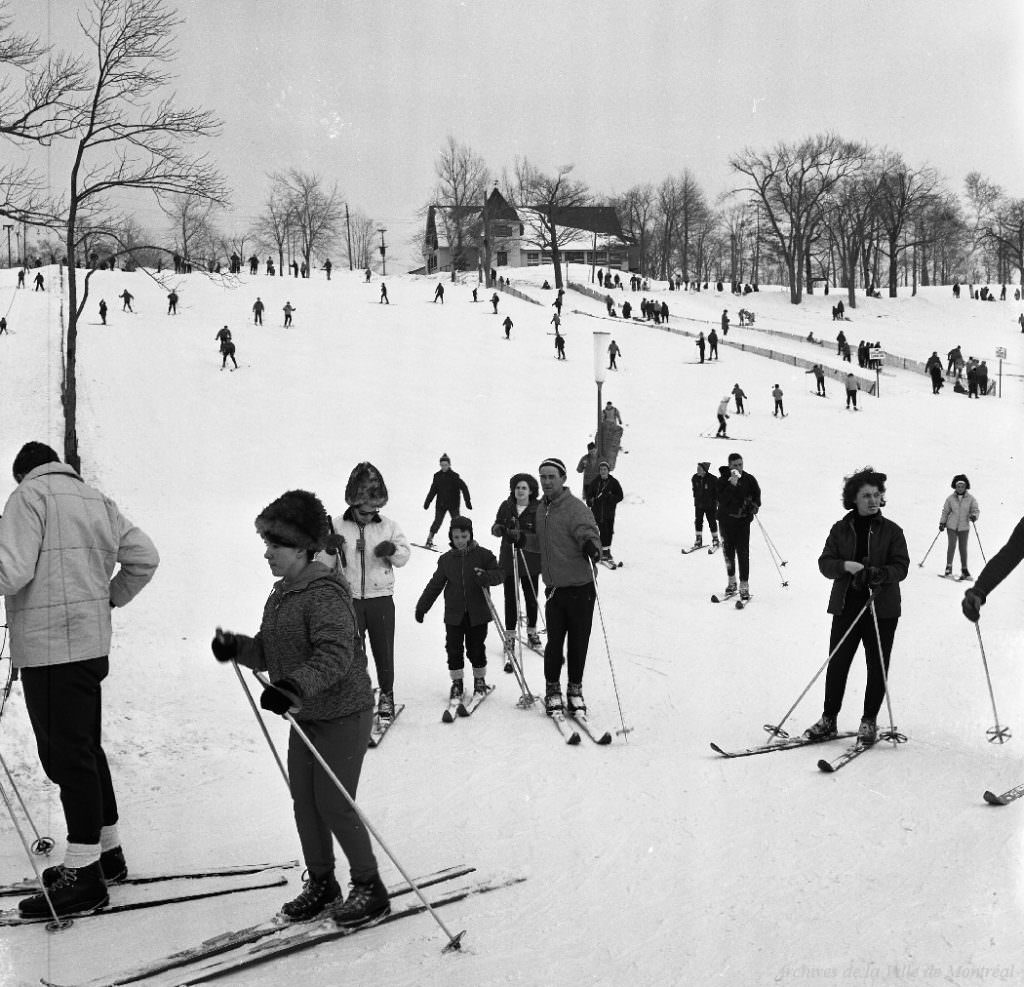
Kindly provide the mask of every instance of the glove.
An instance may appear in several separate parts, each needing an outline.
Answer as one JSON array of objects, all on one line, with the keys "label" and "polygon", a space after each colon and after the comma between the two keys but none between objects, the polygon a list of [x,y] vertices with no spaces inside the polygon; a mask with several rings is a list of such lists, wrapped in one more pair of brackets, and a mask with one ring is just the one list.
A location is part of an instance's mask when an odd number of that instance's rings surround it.
[{"label": "glove", "polygon": [[589,558],[592,563],[596,564],[601,559],[601,549],[596,543],[591,540],[588,540],[583,547],[583,553]]},{"label": "glove", "polygon": [[388,558],[395,554],[396,548],[395,544],[391,540],[386,540],[379,543],[374,550],[374,555],[378,558]]},{"label": "glove", "polygon": [[[270,686],[266,687],[261,695],[260,704],[262,708],[279,715],[283,715],[291,710],[295,703],[294,696],[298,694],[299,689],[289,680],[283,680],[278,687]],[[284,689],[292,694],[285,693]]]},{"label": "glove", "polygon": [[866,569],[866,579],[867,585],[874,588],[882,585],[885,578],[884,568],[871,566]]},{"label": "glove", "polygon": [[211,649],[216,659],[220,662],[227,662],[232,660],[237,656],[238,648],[236,637],[232,632],[225,632],[218,628],[214,638],[211,642]]},{"label": "glove", "polygon": [[415,619],[417,623],[423,623],[425,614],[419,610],[415,610]]},{"label": "glove", "polygon": [[346,541],[343,535],[333,532],[327,536],[325,543],[325,551],[330,555],[334,556],[339,554],[345,546]]},{"label": "glove", "polygon": [[977,515],[971,515],[969,516],[969,520],[972,524],[973,523],[977,521]]},{"label": "glove", "polygon": [[977,622],[980,617],[980,608],[986,603],[986,596],[974,587],[966,591],[962,603],[962,611],[965,617],[972,622]]},{"label": "glove", "polygon": [[503,537],[506,533],[506,529],[502,524],[495,523],[492,527],[492,535],[499,538]]},{"label": "glove", "polygon": [[945,530],[946,528],[946,524],[941,522],[939,524],[939,530],[940,532]]}]

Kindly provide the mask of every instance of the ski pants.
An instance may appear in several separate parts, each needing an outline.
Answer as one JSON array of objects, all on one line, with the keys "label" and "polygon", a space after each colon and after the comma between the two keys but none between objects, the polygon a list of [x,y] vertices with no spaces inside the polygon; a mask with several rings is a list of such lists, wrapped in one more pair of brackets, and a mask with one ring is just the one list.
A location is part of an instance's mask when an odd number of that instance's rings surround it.
[{"label": "ski pants", "polygon": [[738,518],[726,515],[719,518],[723,552],[728,576],[731,581],[736,575],[736,565],[738,560],[740,582],[746,582],[749,578],[749,547],[751,518]]},{"label": "ski pants", "polygon": [[783,403],[781,399],[775,399],[774,404],[774,410],[773,415],[777,415],[781,414],[784,415]]},{"label": "ski pants", "polygon": [[695,531],[702,534],[704,518],[707,518],[710,532],[714,535],[718,534],[717,511],[717,505],[713,504],[706,507],[700,504],[695,504]]},{"label": "ski pants", "polygon": [[[547,629],[547,641],[544,657],[545,678],[547,682],[559,682],[563,663],[568,664],[568,682],[582,685],[596,598],[596,591],[593,583],[583,585],[549,588],[546,595],[545,614]],[[566,648],[563,659],[563,644]]]},{"label": "ski pants", "polygon": [[735,398],[736,412],[739,414],[744,414],[744,408],[743,399],[738,397]]},{"label": "ski pants", "polygon": [[959,555],[962,569],[968,569],[967,558],[967,548],[968,544],[969,530],[958,531],[948,528],[946,530],[948,541],[946,564],[948,566],[952,565],[955,548],[959,547]]},{"label": "ski pants", "polygon": [[429,536],[431,540],[441,527],[444,518],[447,513],[453,521],[458,515],[458,506],[452,506],[444,507],[439,504],[435,504],[435,515],[429,531]]},{"label": "ski pants", "polygon": [[[335,871],[335,856],[332,836],[336,838],[348,862],[351,881],[366,881],[378,874],[378,866],[372,848],[369,834],[358,815],[331,780],[293,729],[289,738],[287,765],[295,819],[306,867],[311,875],[320,878]],[[300,721],[299,725],[351,797],[355,799],[364,756],[368,746],[373,717],[371,709],[330,720]]]},{"label": "ski pants", "polygon": [[613,539],[615,515],[614,511],[610,512],[606,512],[606,516],[597,522],[600,535],[602,548],[610,548]]},{"label": "ski pants", "polygon": [[[528,627],[537,627],[539,582],[541,564],[539,553],[520,553],[518,549],[513,549],[516,553],[516,566],[525,606]],[[503,585],[504,593],[504,617],[506,630],[513,630],[516,626],[518,612],[514,571],[511,563],[505,573]]]},{"label": "ski pants", "polygon": [[376,669],[378,687],[383,692],[392,692],[394,687],[394,662],[395,610],[393,596],[387,595],[368,599],[353,599],[358,629],[365,649],[367,636]]},{"label": "ski pants", "polygon": [[446,643],[447,663],[450,672],[459,672],[451,678],[461,678],[466,655],[478,675],[483,675],[486,668],[485,642],[488,626],[487,622],[476,625],[471,625],[469,612],[465,612],[460,624],[446,624]]},{"label": "ski pants", "polygon": [[856,409],[857,405],[857,390],[846,390],[846,407],[848,408],[852,407]]},{"label": "ski pants", "polygon": [[825,385],[824,377],[816,380],[816,392],[822,396],[826,396]]},{"label": "ski pants", "polygon": [[116,800],[106,757],[101,744],[102,682],[109,670],[108,656],[58,665],[22,668],[21,675],[26,706],[35,737],[41,764],[47,777],[59,787],[67,828],[68,843],[99,845],[101,827],[115,825],[118,819]]},{"label": "ski pants", "polygon": [[727,427],[726,424],[726,418],[724,414],[720,414],[716,417],[718,418],[719,426],[716,436],[719,435],[725,436]]},{"label": "ski pants", "polygon": [[[899,618],[878,618],[878,633],[876,634],[871,608],[867,608],[863,613],[848,636],[829,663],[826,678],[824,714],[837,717],[843,701],[849,671],[859,644],[863,643],[866,662],[867,680],[864,697],[863,718],[876,720],[885,695],[885,684],[879,654],[879,640],[887,674],[892,646]],[[831,653],[845,633],[855,622],[860,607],[848,606],[842,613],[833,616],[829,647]]]}]

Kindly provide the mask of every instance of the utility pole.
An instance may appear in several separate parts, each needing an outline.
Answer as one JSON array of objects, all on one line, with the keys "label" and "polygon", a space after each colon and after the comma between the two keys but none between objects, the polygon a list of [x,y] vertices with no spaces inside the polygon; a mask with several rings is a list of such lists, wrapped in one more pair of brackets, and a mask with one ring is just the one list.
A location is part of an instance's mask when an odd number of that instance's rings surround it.
[{"label": "utility pole", "polygon": [[347,248],[350,271],[354,270],[352,252],[352,243],[350,225],[349,206],[346,201],[345,208],[347,243]]},{"label": "utility pole", "polygon": [[7,232],[8,254],[8,268],[12,267],[11,238],[11,232],[14,228],[13,224],[3,224]]},{"label": "utility pole", "polygon": [[386,276],[386,248],[384,239],[384,235],[386,231],[386,228],[377,228],[381,236],[381,243],[379,249],[382,262],[382,276]]}]

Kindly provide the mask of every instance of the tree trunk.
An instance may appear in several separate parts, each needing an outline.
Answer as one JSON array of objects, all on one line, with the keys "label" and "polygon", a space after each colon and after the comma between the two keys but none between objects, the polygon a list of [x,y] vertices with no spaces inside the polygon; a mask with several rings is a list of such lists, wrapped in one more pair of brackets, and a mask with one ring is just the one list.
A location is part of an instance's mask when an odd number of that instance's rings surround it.
[{"label": "tree trunk", "polygon": [[894,233],[890,233],[888,237],[889,251],[889,298],[898,298],[898,234]]}]

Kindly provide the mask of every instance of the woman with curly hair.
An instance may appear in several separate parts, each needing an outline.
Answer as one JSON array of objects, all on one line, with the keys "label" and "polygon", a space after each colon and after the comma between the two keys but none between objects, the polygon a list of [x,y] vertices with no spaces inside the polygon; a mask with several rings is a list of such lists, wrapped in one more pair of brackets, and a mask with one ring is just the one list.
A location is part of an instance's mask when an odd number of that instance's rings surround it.
[{"label": "woman with curly hair", "polygon": [[965,474],[958,474],[952,478],[951,487],[954,491],[945,501],[940,515],[939,530],[947,532],[948,540],[946,565],[944,574],[947,578],[952,575],[952,565],[955,551],[958,546],[961,565],[961,580],[971,580],[971,576],[967,565],[967,550],[970,525],[975,522],[980,514],[980,508],[975,497],[969,493],[971,483]]}]

